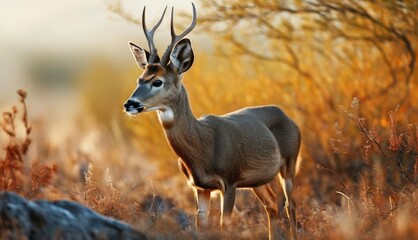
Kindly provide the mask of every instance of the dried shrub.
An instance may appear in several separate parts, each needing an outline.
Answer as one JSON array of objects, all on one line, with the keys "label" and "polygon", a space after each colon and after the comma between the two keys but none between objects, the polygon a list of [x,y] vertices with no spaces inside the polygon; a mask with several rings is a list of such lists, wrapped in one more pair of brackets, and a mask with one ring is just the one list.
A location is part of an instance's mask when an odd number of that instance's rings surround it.
[{"label": "dried shrub", "polygon": [[113,182],[108,168],[106,174],[107,182],[106,187],[102,190],[99,186],[95,179],[93,167],[93,163],[89,163],[87,172],[85,174],[85,201],[86,205],[90,207],[97,212],[106,216],[113,217],[117,219],[127,219],[125,206],[122,201],[119,191],[113,186]]},{"label": "dried shrub", "polygon": [[[30,135],[32,131],[32,127],[29,122],[26,102],[27,92],[21,89],[16,92],[18,93],[21,106],[21,121],[17,120],[19,111],[17,107],[13,106],[10,111],[3,112],[1,124],[1,127],[6,137],[7,144],[4,148],[4,153],[0,158],[0,190],[5,191],[13,191],[30,198],[42,197],[42,189],[50,185],[52,181],[55,172],[57,172],[57,167],[54,165],[48,166],[38,160],[30,161],[28,158],[27,154],[32,141],[31,140]],[[24,131],[23,137],[19,135],[19,130],[20,124]]]},{"label": "dried shrub", "polygon": [[[394,192],[401,192],[410,194],[414,192],[417,186],[417,172],[416,165],[418,158],[418,148],[417,141],[418,137],[416,133],[418,129],[416,124],[409,124],[407,128],[399,128],[396,116],[398,107],[394,110],[389,112],[389,120],[390,124],[388,128],[379,130],[374,127],[370,127],[367,120],[360,112],[360,104],[358,99],[354,98],[351,105],[351,111],[342,108],[343,113],[350,122],[354,123],[358,131],[361,135],[361,141],[355,145],[351,145],[347,143],[338,124],[334,125],[337,132],[337,138],[331,138],[330,141],[333,151],[348,162],[356,161],[360,161],[362,165],[367,167],[357,169],[360,174],[366,173],[373,179],[382,180],[385,187]],[[371,186],[379,185],[375,181],[371,181]],[[382,179],[377,179],[379,175]]]},{"label": "dried shrub", "polygon": [[[394,111],[390,111],[388,118],[390,123],[386,129],[381,129],[369,125],[369,121],[361,114],[359,99],[353,98],[350,111],[342,107],[342,111],[350,123],[354,123],[356,129],[361,136],[361,141],[349,143],[338,123],[334,125],[338,137],[330,139],[333,151],[341,158],[341,162],[349,166],[355,162],[355,167],[351,174],[340,174],[341,183],[341,207],[350,209],[350,215],[358,225],[352,226],[351,230],[359,229],[371,237],[378,232],[383,235],[382,228],[377,227],[394,223],[399,215],[394,213],[398,209],[410,208],[413,213],[409,218],[416,218],[417,209],[408,205],[414,204],[418,179],[416,167],[418,159],[416,142],[418,138],[415,133],[418,129],[416,124],[410,124],[405,127],[399,126],[396,116],[398,106]],[[336,221],[340,228],[348,224]],[[395,231],[387,234],[400,234]],[[360,236],[351,236],[355,239]]]},{"label": "dried shrub", "polygon": [[59,169],[55,166],[57,165],[48,166],[43,163],[38,161],[34,161],[32,164],[31,169],[31,196],[43,196],[41,191],[46,187],[50,185],[51,185],[54,175],[58,170]]},{"label": "dried shrub", "polygon": [[17,191],[21,188],[24,163],[23,157],[26,153],[31,141],[29,137],[31,130],[27,120],[26,103],[25,104],[26,93],[22,90],[18,90],[19,100],[23,107],[23,113],[22,120],[24,124],[26,134],[23,142],[19,142],[17,134],[17,125],[16,121],[18,110],[16,106],[13,106],[10,111],[3,112],[1,124],[1,128],[8,138],[8,142],[4,149],[5,151],[3,156],[0,156],[0,189],[8,191]]}]

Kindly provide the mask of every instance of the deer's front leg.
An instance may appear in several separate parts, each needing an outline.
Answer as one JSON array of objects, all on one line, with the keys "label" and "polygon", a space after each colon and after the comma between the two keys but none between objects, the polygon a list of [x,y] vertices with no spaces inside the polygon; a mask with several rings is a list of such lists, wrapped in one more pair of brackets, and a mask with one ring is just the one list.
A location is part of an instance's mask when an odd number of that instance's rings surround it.
[{"label": "deer's front leg", "polygon": [[201,227],[206,228],[208,225],[208,221],[210,206],[210,202],[211,192],[210,190],[194,189],[195,193],[195,197],[197,202],[196,226],[197,228]]},{"label": "deer's front leg", "polygon": [[229,227],[231,223],[231,216],[233,209],[235,201],[236,193],[236,187],[234,186],[230,186],[226,188],[221,197],[221,220],[220,224],[223,229],[223,225]]}]

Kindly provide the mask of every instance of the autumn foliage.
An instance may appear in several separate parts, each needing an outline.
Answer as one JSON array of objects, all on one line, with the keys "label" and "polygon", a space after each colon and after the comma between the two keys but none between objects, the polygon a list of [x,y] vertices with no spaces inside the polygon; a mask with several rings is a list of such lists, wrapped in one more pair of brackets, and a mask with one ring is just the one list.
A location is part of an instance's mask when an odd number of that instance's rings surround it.
[{"label": "autumn foliage", "polygon": [[[56,165],[48,166],[37,160],[30,162],[26,156],[31,143],[30,135],[33,127],[29,124],[26,102],[27,93],[23,90],[18,90],[19,100],[22,112],[20,117],[21,122],[17,120],[19,112],[17,106],[13,106],[11,110],[3,113],[1,125],[3,131],[8,139],[5,147],[4,152],[0,158],[0,190],[5,191],[15,191],[27,197],[33,198],[43,196],[39,195],[43,188],[50,185],[54,174],[57,170]],[[23,137],[19,135],[18,127],[23,128]]]},{"label": "autumn foliage", "polygon": [[[195,60],[191,69],[185,74],[183,82],[189,94],[191,106],[196,117],[206,114],[224,114],[246,106],[273,104],[280,106],[301,127],[303,140],[301,154],[303,161],[300,172],[296,179],[294,197],[297,204],[298,234],[301,239],[410,239],[418,237],[418,206],[417,202],[418,168],[418,74],[416,70],[418,13],[418,4],[414,1],[253,1],[209,0],[198,4],[199,19],[192,40],[202,34],[208,34],[214,40],[215,49],[204,49],[193,41]],[[176,156],[168,145],[155,113],[142,113],[133,119],[122,112],[123,104],[135,88],[135,81],[141,72],[132,59],[120,69],[104,59],[92,59],[90,65],[76,82],[84,109],[74,122],[77,127],[57,146],[52,144],[53,140],[41,134],[51,130],[42,124],[49,116],[30,124],[25,91],[19,91],[19,104],[3,114],[1,123],[0,190],[14,191],[28,198],[66,198],[80,202],[102,214],[126,221],[152,237],[173,236],[180,239],[191,238],[264,238],[267,232],[264,210],[250,191],[239,191],[233,215],[233,229],[228,233],[222,233],[213,222],[213,232],[198,233],[194,227],[194,203],[193,194],[177,167]],[[128,14],[123,8],[123,0],[110,8],[118,16],[135,23],[140,17]],[[219,212],[217,197],[212,203],[211,219],[217,219]],[[283,219],[281,236],[286,236],[286,223]]]}]

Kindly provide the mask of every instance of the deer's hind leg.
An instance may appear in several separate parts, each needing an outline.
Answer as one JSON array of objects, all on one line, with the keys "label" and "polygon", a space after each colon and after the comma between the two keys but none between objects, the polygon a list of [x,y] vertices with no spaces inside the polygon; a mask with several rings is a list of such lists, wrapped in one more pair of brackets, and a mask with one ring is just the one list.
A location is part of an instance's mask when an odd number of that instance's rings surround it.
[{"label": "deer's hind leg", "polygon": [[263,204],[268,217],[268,229],[269,239],[272,239],[272,237],[276,232],[276,230],[278,226],[278,206],[276,202],[276,195],[274,191],[272,189],[269,184],[265,184],[260,186],[252,188],[257,197],[262,203]]},{"label": "deer's hind leg", "polygon": [[[290,224],[291,236],[292,239],[297,239],[296,230],[297,225],[296,218],[296,206],[295,202],[292,197],[292,193],[294,185],[295,168],[294,164],[286,164],[280,169],[279,180],[280,178],[280,183],[282,187],[285,198],[286,199],[285,204],[286,212],[289,219]],[[296,161],[290,161],[290,163],[296,163]]]},{"label": "deer's hind leg", "polygon": [[278,218],[280,221],[285,218],[287,218],[285,206],[286,200],[286,198],[279,179],[279,175],[278,175],[270,182],[270,186],[271,188],[274,192],[276,197],[276,201],[278,212]]}]

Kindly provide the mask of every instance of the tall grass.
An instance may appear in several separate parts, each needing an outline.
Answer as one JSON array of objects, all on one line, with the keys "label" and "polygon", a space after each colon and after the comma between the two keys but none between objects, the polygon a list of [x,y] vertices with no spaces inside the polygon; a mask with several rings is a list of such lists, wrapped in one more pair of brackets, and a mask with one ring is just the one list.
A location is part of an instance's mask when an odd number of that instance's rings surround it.
[{"label": "tall grass", "polygon": [[[34,198],[42,196],[42,191],[51,184],[54,173],[57,171],[56,165],[53,164],[49,166],[37,159],[31,160],[27,158],[27,154],[32,141],[30,137],[32,127],[29,122],[26,101],[27,93],[23,90],[18,90],[17,92],[19,99],[21,115],[17,106],[13,106],[10,111],[3,112],[1,126],[3,133],[6,138],[2,142],[5,146],[0,157],[0,190],[7,191],[13,191],[29,198]],[[20,116],[20,122],[18,119]]]},{"label": "tall grass", "polygon": [[[176,177],[178,169],[164,170],[151,181],[150,175],[143,177],[142,173],[148,170],[136,167],[137,171],[133,173],[129,166],[136,166],[132,161],[121,164],[111,156],[127,156],[136,152],[135,148],[130,152],[117,144],[115,133],[104,133],[100,138],[104,145],[96,151],[103,152],[99,159],[85,153],[53,159],[47,155],[31,156],[35,159],[46,158],[48,163],[30,159],[28,153],[32,144],[31,137],[33,130],[28,117],[25,91],[19,91],[19,105],[4,113],[2,122],[4,150],[0,160],[1,182],[1,190],[14,191],[28,198],[43,198],[52,199],[63,198],[72,199],[92,208],[99,213],[125,221],[131,224],[153,238],[169,237],[186,238],[262,238],[267,236],[266,221],[263,209],[254,196],[248,191],[239,191],[233,221],[234,227],[228,232],[221,232],[215,221],[219,216],[219,208],[217,199],[212,201],[212,231],[197,232],[194,226],[194,207],[192,194],[180,178]],[[337,169],[328,169],[321,167],[315,169],[304,167],[298,179],[311,180],[311,184],[306,185],[298,184],[295,195],[298,206],[299,236],[303,239],[375,239],[412,238],[418,235],[418,210],[416,202],[417,160],[417,126],[409,124],[405,127],[399,124],[397,109],[388,113],[388,129],[379,129],[369,124],[370,120],[364,116],[358,100],[354,99],[349,110],[342,108],[342,114],[345,120],[343,130],[340,123],[334,125],[336,132],[330,142],[332,149],[341,162],[347,165]],[[327,190],[317,189],[314,177],[306,172],[309,171],[329,171],[328,180],[333,182],[332,189],[339,189],[332,194]],[[361,141],[352,143],[345,131],[356,131]],[[333,195],[328,201],[314,196],[325,193]],[[282,220],[282,229],[279,236],[286,236],[286,222]],[[78,168],[79,174],[72,175],[67,168]],[[150,119],[149,126],[157,124]],[[140,164],[150,164],[147,159]],[[164,183],[170,187],[161,187]],[[74,135],[75,139],[82,135]],[[175,167],[174,160],[171,166]]]}]

